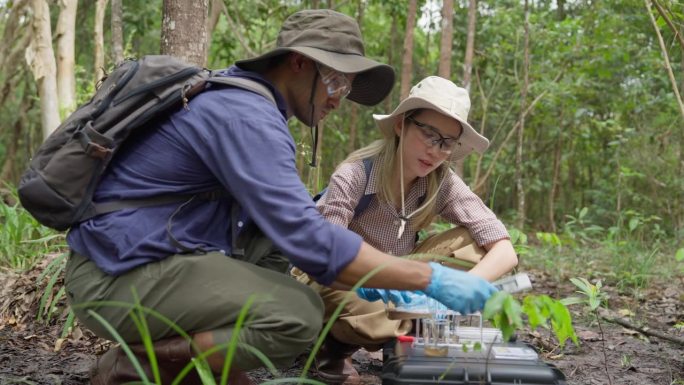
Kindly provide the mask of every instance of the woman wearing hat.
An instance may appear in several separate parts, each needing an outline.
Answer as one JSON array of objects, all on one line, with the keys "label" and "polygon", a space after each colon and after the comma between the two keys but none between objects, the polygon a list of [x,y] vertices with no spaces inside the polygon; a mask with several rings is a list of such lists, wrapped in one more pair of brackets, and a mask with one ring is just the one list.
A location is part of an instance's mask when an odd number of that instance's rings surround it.
[{"label": "woman wearing hat", "polygon": [[[384,137],[353,153],[340,165],[332,176],[327,190],[318,203],[318,208],[329,221],[348,228],[361,235],[365,241],[378,249],[393,255],[405,255],[413,253],[427,253],[453,257],[451,266],[468,266],[470,273],[492,281],[510,271],[517,263],[517,257],[504,225],[482,201],[449,167],[451,162],[462,158],[474,151],[483,152],[488,146],[488,140],[476,132],[467,122],[470,100],[466,90],[441,77],[430,76],[415,85],[406,99],[389,115],[373,115]],[[356,298],[349,301],[333,326],[317,361],[319,377],[329,381],[350,384],[358,383],[358,375],[351,364],[350,355],[361,346],[377,351],[387,340],[410,331],[411,322],[387,319],[384,304]],[[326,319],[348,293],[321,286],[301,273],[297,279],[308,283],[319,291],[325,303]],[[458,227],[430,238],[416,248],[416,235],[419,230],[427,228],[437,215]],[[392,293],[375,289],[359,289],[361,298],[387,300]],[[364,195],[372,195],[367,207],[360,214],[354,210]],[[367,158],[373,163],[369,173],[364,162]]]}]

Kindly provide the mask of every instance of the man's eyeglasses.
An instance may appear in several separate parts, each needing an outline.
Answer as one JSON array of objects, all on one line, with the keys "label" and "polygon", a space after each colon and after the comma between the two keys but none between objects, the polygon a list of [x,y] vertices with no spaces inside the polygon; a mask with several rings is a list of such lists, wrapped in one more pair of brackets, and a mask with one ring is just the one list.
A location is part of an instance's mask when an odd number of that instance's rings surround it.
[{"label": "man's eyeglasses", "polygon": [[436,128],[427,124],[418,121],[409,115],[406,119],[415,125],[419,130],[424,140],[422,141],[427,145],[431,147],[439,144],[439,150],[443,153],[447,155],[451,154],[454,149],[457,145],[460,145],[459,138],[443,137]]},{"label": "man's eyeglasses", "polygon": [[321,77],[322,82],[326,86],[326,90],[329,97],[337,97],[341,100],[350,94],[352,86],[346,75],[331,68],[318,63],[316,63],[317,69]]}]

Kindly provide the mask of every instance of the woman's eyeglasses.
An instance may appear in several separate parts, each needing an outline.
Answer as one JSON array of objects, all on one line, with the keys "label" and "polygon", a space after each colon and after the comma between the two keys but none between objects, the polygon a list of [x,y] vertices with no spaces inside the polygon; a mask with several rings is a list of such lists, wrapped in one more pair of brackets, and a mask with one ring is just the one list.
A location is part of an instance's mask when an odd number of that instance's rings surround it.
[{"label": "woman's eyeglasses", "polygon": [[338,97],[340,100],[346,97],[351,91],[352,85],[346,75],[331,68],[318,63],[316,63],[317,69],[321,77],[322,82],[326,86],[326,90],[329,97]]},{"label": "woman's eyeglasses", "polygon": [[422,141],[427,145],[431,147],[439,144],[439,149],[443,154],[450,155],[458,144],[460,146],[459,138],[454,138],[442,136],[436,128],[430,125],[418,121],[409,115],[406,119],[415,125],[418,129],[424,140]]}]

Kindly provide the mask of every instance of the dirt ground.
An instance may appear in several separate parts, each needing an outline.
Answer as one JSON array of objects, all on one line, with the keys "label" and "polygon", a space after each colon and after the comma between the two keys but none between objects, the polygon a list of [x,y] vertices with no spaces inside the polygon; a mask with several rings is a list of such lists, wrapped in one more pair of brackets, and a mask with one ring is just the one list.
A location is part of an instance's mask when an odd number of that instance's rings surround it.
[{"label": "dirt ground", "polygon": [[[556,365],[566,376],[569,384],[635,384],[684,385],[684,331],[674,326],[684,321],[684,277],[669,282],[655,283],[638,294],[623,295],[610,288],[605,289],[610,294],[609,311],[602,314],[609,318],[619,317],[641,327],[648,333],[662,333],[664,338],[650,336],[602,319],[603,338],[596,320],[576,305],[571,308],[576,330],[581,342],[579,348],[569,343],[561,351],[554,338],[545,330],[537,331],[523,330],[518,335],[518,339],[529,343],[536,347],[545,361]],[[97,355],[107,349],[108,343],[77,327],[68,338],[60,341],[61,325],[59,321],[47,324],[35,322],[39,298],[42,293],[35,285],[39,272],[33,271],[21,276],[0,272],[0,384],[54,384],[75,385],[88,384],[88,370]],[[362,376],[362,384],[381,384],[382,356],[380,352],[371,353],[361,350],[354,355],[354,364]],[[557,285],[547,274],[531,271],[535,294],[548,294],[555,298],[571,296],[575,288],[570,284]],[[291,367],[283,370],[282,377],[295,377],[300,375],[304,362],[304,356]],[[249,373],[256,381],[262,382],[273,377],[263,369]]]}]

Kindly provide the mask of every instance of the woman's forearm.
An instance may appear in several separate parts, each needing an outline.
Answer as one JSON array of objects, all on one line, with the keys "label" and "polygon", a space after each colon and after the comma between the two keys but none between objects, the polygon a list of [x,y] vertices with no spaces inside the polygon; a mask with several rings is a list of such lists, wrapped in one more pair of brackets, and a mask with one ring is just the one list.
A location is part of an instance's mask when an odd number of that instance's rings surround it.
[{"label": "woman's forearm", "polygon": [[507,238],[496,242],[490,245],[485,246],[488,252],[477,265],[472,268],[469,272],[491,282],[499,278],[513,269],[518,264],[518,259],[512,244]]}]

